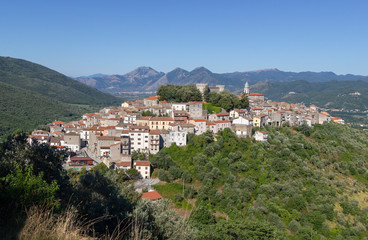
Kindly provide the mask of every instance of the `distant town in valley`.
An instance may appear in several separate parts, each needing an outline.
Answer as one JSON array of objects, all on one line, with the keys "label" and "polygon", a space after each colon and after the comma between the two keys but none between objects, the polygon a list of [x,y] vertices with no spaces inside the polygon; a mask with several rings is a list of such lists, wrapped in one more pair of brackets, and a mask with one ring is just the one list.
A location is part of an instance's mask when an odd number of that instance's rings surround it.
[{"label": "distant town in valley", "polygon": [[[95,113],[85,113],[80,120],[70,122],[54,121],[49,124],[50,131],[40,130],[34,130],[29,137],[29,144],[34,140],[61,149],[67,149],[73,152],[64,167],[80,170],[84,168],[88,169],[100,163],[104,163],[108,167],[112,169],[119,168],[127,170],[131,168],[136,168],[143,179],[149,179],[152,172],[149,156],[157,153],[164,147],[168,148],[173,144],[179,146],[187,146],[188,134],[198,135],[209,132],[215,135],[220,131],[229,128],[240,138],[253,138],[257,141],[267,141],[268,134],[263,127],[297,126],[306,125],[310,127],[314,125],[332,121],[339,124],[345,124],[344,119],[331,116],[328,112],[322,111],[315,105],[306,106],[302,104],[281,102],[266,100],[263,94],[252,92],[247,81],[241,94],[237,95],[239,99],[246,95],[249,102],[249,107],[245,108],[226,110],[217,106],[214,111],[205,107],[206,101],[174,102],[168,102],[164,100],[160,100],[160,96],[153,96],[140,100],[123,102],[120,107],[106,107]],[[222,93],[225,89],[225,85],[208,86],[208,84],[200,83],[195,86],[201,93],[203,98],[207,87],[209,92]],[[143,159],[135,157],[139,154],[144,155]]]}]

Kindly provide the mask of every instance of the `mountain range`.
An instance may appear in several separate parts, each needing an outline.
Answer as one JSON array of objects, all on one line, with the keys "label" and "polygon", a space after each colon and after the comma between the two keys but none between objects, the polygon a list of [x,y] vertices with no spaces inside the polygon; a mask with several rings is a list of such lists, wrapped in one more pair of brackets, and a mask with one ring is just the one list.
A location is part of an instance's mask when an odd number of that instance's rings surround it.
[{"label": "mountain range", "polygon": [[84,77],[77,77],[76,80],[104,92],[114,93],[123,92],[152,92],[157,90],[161,85],[168,84],[173,84],[180,85],[202,83],[207,83],[211,86],[219,84],[226,85],[226,89],[233,91],[243,89],[246,80],[252,85],[262,82],[288,82],[300,80],[311,82],[324,82],[334,80],[338,81],[359,80],[368,81],[368,76],[355,75],[351,74],[342,75],[338,75],[332,72],[287,72],[276,69],[268,69],[253,71],[226,73],[214,73],[204,67],[198,67],[191,71],[188,71],[180,68],[176,68],[168,73],[159,72],[149,67],[140,67],[128,73],[121,75],[105,75],[101,74]]}]

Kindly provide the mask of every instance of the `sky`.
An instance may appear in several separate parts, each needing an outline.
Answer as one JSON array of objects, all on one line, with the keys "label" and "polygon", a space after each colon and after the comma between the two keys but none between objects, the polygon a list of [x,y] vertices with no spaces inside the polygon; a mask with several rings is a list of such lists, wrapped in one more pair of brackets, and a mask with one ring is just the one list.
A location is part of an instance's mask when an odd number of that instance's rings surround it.
[{"label": "sky", "polygon": [[213,72],[220,73],[275,68],[285,71],[299,72],[304,71],[332,71],[338,74],[353,74],[368,75],[368,1],[342,0],[245,0],[241,1],[193,0],[149,0],[145,1],[135,0],[126,1],[122,0],[72,0],[55,1],[23,0],[5,0],[0,2],[0,56],[7,56],[25,59],[48,67],[69,76],[80,76],[98,73],[111,74],[124,74],[140,66],[150,66],[158,71],[167,72],[179,67],[190,71],[199,66],[204,66]]}]

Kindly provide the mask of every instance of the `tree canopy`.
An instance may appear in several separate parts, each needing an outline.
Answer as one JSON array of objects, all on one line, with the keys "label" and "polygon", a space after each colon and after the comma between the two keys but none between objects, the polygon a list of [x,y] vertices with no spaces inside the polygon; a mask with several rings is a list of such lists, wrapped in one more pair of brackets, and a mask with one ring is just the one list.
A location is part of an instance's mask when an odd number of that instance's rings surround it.
[{"label": "tree canopy", "polygon": [[173,85],[170,84],[166,85],[162,85],[157,91],[157,95],[160,96],[160,101],[175,102],[185,102],[196,101],[200,101],[202,100],[202,96],[201,92],[197,89],[195,85]]}]

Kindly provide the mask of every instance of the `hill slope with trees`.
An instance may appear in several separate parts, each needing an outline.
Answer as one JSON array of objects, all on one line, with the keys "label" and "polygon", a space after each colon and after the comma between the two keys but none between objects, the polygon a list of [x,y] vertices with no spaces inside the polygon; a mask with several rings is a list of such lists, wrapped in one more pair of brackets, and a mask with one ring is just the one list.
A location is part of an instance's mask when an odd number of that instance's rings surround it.
[{"label": "hill slope with trees", "polygon": [[[192,203],[193,209],[189,220],[199,228],[198,239],[239,239],[254,236],[250,228],[257,231],[256,239],[276,237],[294,239],[360,239],[368,236],[368,216],[367,211],[368,201],[366,197],[368,192],[368,135],[364,131],[353,129],[347,126],[330,123],[311,128],[306,125],[295,127],[266,128],[270,139],[266,142],[256,142],[250,139],[239,139],[228,129],[219,133],[215,140],[209,132],[199,136],[190,135],[187,147],[179,147],[175,145],[161,151],[150,159],[159,178],[169,183],[161,185],[157,188],[163,196],[172,197],[178,207],[188,208],[188,203]],[[184,199],[181,186],[184,180],[185,184]]]},{"label": "hill slope with trees", "polygon": [[30,130],[41,124],[45,124],[57,119],[65,121],[75,119],[79,117],[86,112],[97,110],[103,106],[121,103],[120,99],[87,86],[43,66],[23,60],[19,59],[4,57],[0,57],[0,137],[17,129]]}]

